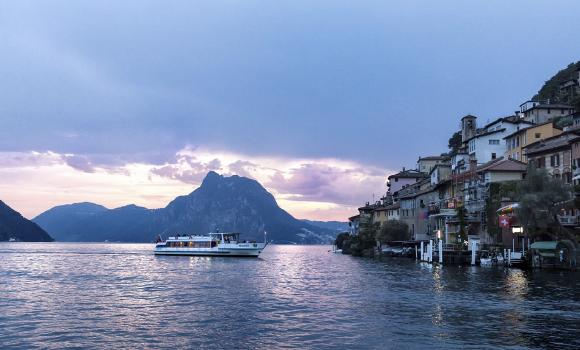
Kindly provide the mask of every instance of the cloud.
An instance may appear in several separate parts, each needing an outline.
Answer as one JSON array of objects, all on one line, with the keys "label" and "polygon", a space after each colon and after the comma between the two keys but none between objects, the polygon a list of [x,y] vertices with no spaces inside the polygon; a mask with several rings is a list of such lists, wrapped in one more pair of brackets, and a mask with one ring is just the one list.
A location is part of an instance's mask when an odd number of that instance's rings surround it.
[{"label": "cloud", "polygon": [[243,160],[238,160],[230,164],[226,167],[229,169],[229,174],[241,176],[254,179],[252,173],[257,171],[258,165],[249,161]]},{"label": "cloud", "polygon": [[187,147],[174,154],[171,161],[161,165],[144,162],[120,162],[113,158],[76,154],[61,154],[53,152],[0,152],[0,190],[4,198],[25,208],[24,213],[30,217],[54,205],[83,201],[91,201],[111,207],[134,203],[146,207],[163,207],[176,196],[188,193],[198,186],[210,170],[226,175],[238,175],[255,179],[274,195],[281,207],[301,218],[343,220],[355,211],[357,206],[371,199],[373,192],[379,196],[386,191],[384,183],[387,170],[348,161],[333,159],[300,159],[281,157],[259,157],[198,147]]},{"label": "cloud", "polygon": [[62,156],[53,152],[48,151],[46,152],[0,152],[0,168],[15,168],[32,167],[49,166],[62,163]]},{"label": "cloud", "polygon": [[88,158],[88,157],[80,155],[64,155],[62,158],[66,164],[75,169],[81,171],[89,173],[94,173],[95,169],[93,165]]},{"label": "cloud", "polygon": [[385,181],[388,171],[376,167],[335,159],[296,159],[280,157],[256,157],[229,152],[211,151],[201,148],[185,148],[177,153],[173,162],[151,169],[152,174],[191,184],[197,185],[209,171],[216,171],[226,175],[237,175],[255,179],[280,198],[289,201],[320,203],[330,203],[348,206],[356,206],[372,198],[374,192],[377,199],[386,192]]},{"label": "cloud", "polygon": [[387,191],[384,185],[387,172],[378,170],[372,167],[366,169],[362,167],[347,168],[317,163],[307,163],[284,173],[277,171],[265,185],[274,189],[279,193],[289,195],[285,198],[300,201],[309,201],[326,202],[353,206],[361,203],[374,193],[379,197]]},{"label": "cloud", "polygon": [[186,154],[177,154],[173,164],[169,164],[159,167],[153,167],[150,171],[152,174],[168,178],[190,184],[198,185],[209,171],[221,171],[222,167],[220,160],[216,158],[212,159],[207,162],[200,161],[194,156]]}]

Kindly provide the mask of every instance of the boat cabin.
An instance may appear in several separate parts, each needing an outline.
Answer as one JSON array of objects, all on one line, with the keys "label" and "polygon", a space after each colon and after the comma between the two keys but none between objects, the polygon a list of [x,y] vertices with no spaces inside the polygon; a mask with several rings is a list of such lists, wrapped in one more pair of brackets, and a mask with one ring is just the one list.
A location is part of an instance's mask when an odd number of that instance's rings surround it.
[{"label": "boat cabin", "polygon": [[218,240],[225,243],[235,243],[239,242],[239,233],[209,233],[210,237],[212,237],[212,240]]}]

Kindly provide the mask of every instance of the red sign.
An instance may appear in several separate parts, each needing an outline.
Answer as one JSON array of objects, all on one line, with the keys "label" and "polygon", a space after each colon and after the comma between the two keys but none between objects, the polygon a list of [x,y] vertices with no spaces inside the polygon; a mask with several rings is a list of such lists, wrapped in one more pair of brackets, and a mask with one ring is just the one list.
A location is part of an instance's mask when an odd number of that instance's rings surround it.
[{"label": "red sign", "polygon": [[499,218],[499,226],[503,228],[509,228],[510,226],[510,220],[509,216],[505,215],[500,215]]}]

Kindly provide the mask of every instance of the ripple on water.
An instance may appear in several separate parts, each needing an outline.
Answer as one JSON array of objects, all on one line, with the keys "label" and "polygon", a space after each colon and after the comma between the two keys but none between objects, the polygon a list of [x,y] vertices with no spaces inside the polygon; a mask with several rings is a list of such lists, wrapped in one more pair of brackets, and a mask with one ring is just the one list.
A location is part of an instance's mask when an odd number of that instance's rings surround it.
[{"label": "ripple on water", "polygon": [[328,247],[304,246],[269,246],[259,259],[184,257],[156,257],[151,254],[152,246],[145,244],[76,244],[54,243],[44,244],[0,244],[0,347],[37,348],[239,348],[494,348],[502,345],[516,348],[579,347],[577,332],[580,327],[578,274],[544,271],[531,273],[518,270],[486,269],[469,267],[431,266],[404,259],[369,260],[328,253]]}]

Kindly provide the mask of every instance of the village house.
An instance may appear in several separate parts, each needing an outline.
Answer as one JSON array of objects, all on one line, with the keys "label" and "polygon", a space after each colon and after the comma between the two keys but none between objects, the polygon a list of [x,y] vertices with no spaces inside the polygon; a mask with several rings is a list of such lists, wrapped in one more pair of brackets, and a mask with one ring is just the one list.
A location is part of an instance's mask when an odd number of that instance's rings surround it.
[{"label": "village house", "polygon": [[374,209],[372,215],[372,223],[374,224],[378,224],[380,228],[387,220],[388,222],[388,211],[385,207],[381,206]]},{"label": "village house", "polygon": [[399,220],[400,218],[400,213],[399,215],[400,207],[400,203],[397,202],[388,206],[385,208],[387,211],[387,220]]},{"label": "village house", "polygon": [[416,200],[417,194],[428,187],[429,182],[426,178],[420,181],[406,186],[397,193],[398,201],[400,205],[400,220],[408,225],[412,239],[417,240],[417,230],[419,210],[417,201]]},{"label": "village house", "polygon": [[436,229],[436,225],[430,219],[430,209],[432,204],[439,202],[440,198],[439,191],[436,186],[428,186],[430,187],[421,191],[416,194],[416,198],[417,208],[415,222],[416,227],[415,236],[417,240],[426,240],[433,239]]},{"label": "village house", "polygon": [[360,227],[360,215],[355,215],[348,218],[349,222],[349,230],[351,235],[358,235]]},{"label": "village house", "polygon": [[[439,214],[433,217],[440,222],[435,226],[440,230],[444,229],[445,243],[454,243],[459,239],[460,225],[460,220],[455,209],[462,207],[465,208],[465,214],[464,221],[466,225],[465,229],[469,239],[476,239],[485,244],[496,244],[502,237],[491,237],[487,232],[487,219],[486,206],[490,193],[490,184],[508,181],[521,180],[526,170],[526,164],[512,159],[506,159],[502,157],[479,166],[461,174],[452,175],[451,185],[454,189],[450,193],[455,193],[454,198],[444,198],[437,207],[441,208]],[[440,221],[444,219],[444,224]]]},{"label": "village house", "polygon": [[560,117],[568,116],[574,113],[574,109],[573,106],[562,104],[550,104],[549,101],[526,101],[520,105],[520,110],[523,120],[536,124],[542,124]]},{"label": "village house", "polygon": [[[555,117],[572,112],[570,108],[558,112],[552,109],[548,112],[545,105],[537,104],[525,109],[528,119],[525,114],[499,118],[481,128],[477,128],[477,116],[467,115],[461,119],[461,146],[450,156],[430,156],[417,158],[417,169],[405,169],[388,177],[388,190],[382,201],[359,208],[359,215],[350,218],[352,227],[359,227],[365,223],[383,225],[389,220],[400,220],[408,225],[411,239],[417,241],[440,239],[447,245],[464,245],[473,240],[490,245],[505,243],[511,237],[511,230],[498,230],[494,221],[494,229],[490,230],[488,207],[492,192],[499,187],[491,185],[514,181],[521,181],[526,173],[528,160],[539,167],[547,169],[552,176],[563,179],[565,183],[580,182],[580,115],[574,115],[573,125],[565,130],[555,127],[552,121],[537,123],[548,116]],[[580,215],[575,210],[562,213],[559,217],[562,223],[576,223]],[[460,235],[462,227],[465,236]]]},{"label": "village house", "polygon": [[387,184],[388,190],[391,194],[396,193],[404,187],[415,183],[420,180],[425,178],[426,174],[414,169],[407,169],[403,168],[403,170],[395,174],[389,176]]},{"label": "village house", "polygon": [[516,116],[500,118],[488,124],[483,128],[477,131],[474,136],[466,140],[470,160],[474,160],[480,165],[501,157],[504,155],[506,147],[504,139],[506,136],[521,129],[531,126],[532,124],[523,120]]},{"label": "village house", "polygon": [[435,186],[441,182],[449,177],[451,173],[451,164],[449,163],[439,163],[434,166],[429,174],[431,186]]},{"label": "village house", "polygon": [[[553,178],[561,179],[564,183],[572,185],[576,176],[573,176],[574,168],[578,162],[578,158],[580,158],[580,137],[572,130],[530,145],[526,147],[526,152],[528,156],[529,162],[538,168],[545,169]],[[579,222],[578,210],[574,209],[563,209],[558,218],[561,224],[565,226],[577,226]]]},{"label": "village house", "polygon": [[541,124],[533,125],[529,127],[518,130],[504,137],[506,145],[505,157],[520,161],[527,163],[527,156],[523,153],[523,148],[528,145],[562,133],[562,130],[554,126],[552,121]]},{"label": "village house", "polygon": [[443,156],[428,156],[426,157],[419,157],[418,161],[417,162],[417,167],[416,169],[420,172],[425,174],[429,174],[433,168],[437,165],[442,163],[446,161],[449,157]]},{"label": "village house", "polygon": [[528,158],[528,162],[533,162],[535,167],[546,169],[550,175],[556,178],[561,178],[565,183],[572,184],[572,147],[580,138],[575,132],[566,132],[559,135],[555,136],[530,144],[523,149]]},{"label": "village house", "polygon": [[[580,185],[580,141],[575,139],[571,145],[571,153],[572,171],[573,181],[574,185]],[[576,124],[577,121],[580,122],[580,113],[577,113],[574,117],[574,123]],[[580,129],[580,127],[575,127],[571,130],[576,130]]]}]

